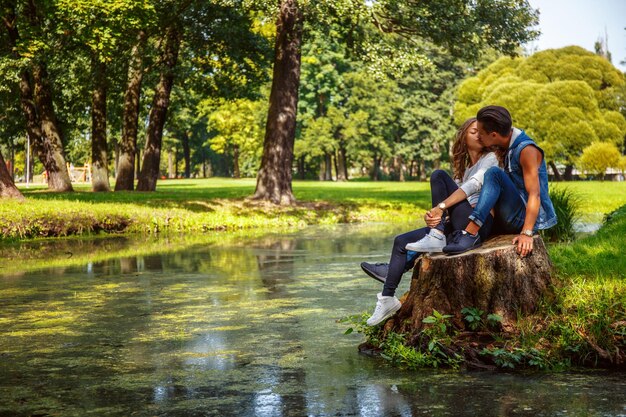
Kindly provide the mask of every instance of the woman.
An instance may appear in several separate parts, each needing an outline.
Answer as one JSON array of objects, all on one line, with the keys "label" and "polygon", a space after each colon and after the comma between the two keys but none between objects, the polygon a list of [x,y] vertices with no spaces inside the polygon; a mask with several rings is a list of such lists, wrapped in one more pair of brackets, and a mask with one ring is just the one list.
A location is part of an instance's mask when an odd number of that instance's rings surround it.
[{"label": "woman", "polygon": [[[367,321],[368,325],[373,326],[378,324],[395,313],[402,305],[394,295],[403,273],[412,267],[417,254],[427,252],[442,252],[446,244],[446,234],[465,229],[474,206],[478,200],[485,171],[490,167],[499,165],[499,157],[488,149],[479,141],[476,118],[469,118],[457,131],[453,148],[454,180],[444,171],[436,169],[431,176],[431,193],[433,207],[423,216],[427,226],[395,237],[389,265],[361,263],[361,267],[367,274],[384,283],[383,291],[377,295],[378,299],[374,313]],[[491,216],[480,231],[483,242],[489,234],[493,221]]]}]

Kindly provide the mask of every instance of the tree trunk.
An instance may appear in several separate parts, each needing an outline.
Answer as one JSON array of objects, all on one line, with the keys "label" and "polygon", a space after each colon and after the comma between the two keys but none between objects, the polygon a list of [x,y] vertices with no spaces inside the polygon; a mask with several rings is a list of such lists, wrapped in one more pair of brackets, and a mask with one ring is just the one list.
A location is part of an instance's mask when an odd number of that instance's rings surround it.
[{"label": "tree trunk", "polygon": [[338,150],[336,157],[337,165],[337,181],[347,181],[348,177],[347,172],[346,161],[345,150],[341,146]]},{"label": "tree trunk", "polygon": [[92,70],[94,85],[92,97],[92,107],[91,111],[92,115],[92,174],[91,178],[92,186],[92,191],[97,192],[110,191],[107,150],[106,117],[106,96],[107,92],[106,79],[106,64],[100,61],[95,55],[92,59]]},{"label": "tree trunk", "polygon": [[512,330],[519,314],[530,314],[536,309],[542,297],[551,296],[553,291],[552,266],[542,239],[536,235],[534,239],[534,250],[530,256],[522,259],[515,251],[515,247],[510,243],[515,235],[502,235],[488,241],[480,248],[457,256],[435,255],[423,255],[415,267],[410,289],[397,315],[385,324],[385,329],[410,335],[408,340],[417,335],[424,327],[423,319],[433,314],[433,310],[453,316],[452,322],[458,330],[465,328],[461,311],[464,307],[480,309],[487,314],[495,313],[502,317],[502,328],[506,331]]},{"label": "tree trunk", "polygon": [[305,163],[305,159],[303,156],[299,158],[297,162],[297,169],[298,177],[303,180],[305,179],[306,173]]},{"label": "tree trunk", "polygon": [[299,84],[300,80],[301,46],[303,19],[297,0],[281,0],[280,11],[276,26],[277,30],[275,45],[275,55],[271,93],[261,167],[258,173],[256,190],[253,198],[286,205],[292,204],[296,201],[292,191],[292,166],[295,135]]},{"label": "tree trunk", "polygon": [[181,138],[182,145],[183,149],[183,154],[185,166],[184,171],[184,178],[190,178],[191,165],[190,150],[190,138],[191,132],[185,131]]},{"label": "tree trunk", "polygon": [[138,178],[140,174],[141,170],[141,150],[140,148],[136,148],[135,163],[135,177]]},{"label": "tree trunk", "polygon": [[1,153],[0,154],[0,198],[16,198],[21,200],[25,199],[17,188],[14,183],[13,179],[10,174],[5,161]]},{"label": "tree trunk", "polygon": [[159,172],[160,157],[163,129],[165,122],[172,88],[174,79],[174,71],[177,61],[182,35],[178,29],[174,27],[168,27],[166,35],[166,42],[163,56],[164,60],[164,67],[161,73],[159,82],[155,90],[155,94],[150,113],[150,119],[146,137],[146,142],[141,172],[137,186],[137,191],[155,191]]},{"label": "tree trunk", "polygon": [[238,145],[234,145],[233,152],[233,162],[234,170],[233,177],[237,179],[241,178],[240,174],[239,151],[239,147]]},{"label": "tree trunk", "polygon": [[382,157],[377,156],[379,155],[374,155],[373,162],[373,164],[370,177],[373,181],[378,181],[380,178],[380,166],[379,166],[382,159]]},{"label": "tree trunk", "polygon": [[332,161],[331,154],[329,153],[325,153],[325,161],[324,180],[327,181],[332,181]]},{"label": "tree trunk", "polygon": [[138,122],[142,80],[143,76],[143,47],[145,43],[146,35],[143,30],[138,34],[137,43],[132,47],[127,77],[127,84],[124,99],[122,134],[120,145],[119,161],[117,167],[117,174],[116,178],[115,191],[119,191],[123,190],[130,191],[134,190],[135,157],[137,145]]},{"label": "tree trunk", "polygon": [[73,191],[69,175],[63,150],[63,142],[54,111],[50,89],[47,77],[47,71],[44,63],[35,63],[33,67],[34,91],[34,100],[41,124],[42,138],[42,146],[46,161],[44,164],[47,172],[48,182],[48,187],[54,191],[64,192]]},{"label": "tree trunk", "polygon": [[[31,140],[32,147],[48,173],[48,187],[54,191],[73,191],[62,150],[61,142],[54,143],[54,138],[44,141],[44,133],[42,129],[42,123],[33,94],[33,89],[31,81],[31,74],[25,69],[20,72],[20,93],[21,107],[26,120],[26,130]],[[19,33],[15,24],[17,19],[14,7],[10,6],[6,10],[2,20],[8,33],[9,44],[13,50],[13,56],[17,59],[21,58],[17,51],[16,46],[19,39]],[[36,24],[35,13],[32,5],[28,9],[30,24]],[[40,88],[48,88],[44,80],[40,80]],[[52,107],[51,102],[45,110],[49,112]],[[40,79],[43,74],[38,70]],[[49,99],[49,91],[47,94]]]},{"label": "tree trunk", "polygon": [[554,177],[555,181],[562,181],[562,177],[556,166],[556,164],[552,161],[550,161],[549,164],[553,172]]},{"label": "tree trunk", "polygon": [[174,163],[174,155],[172,149],[167,150],[168,174],[168,178],[172,179],[175,178]]},{"label": "tree trunk", "polygon": [[565,181],[572,181],[573,179],[573,165],[569,164],[570,165],[566,165],[565,171],[563,177]]}]

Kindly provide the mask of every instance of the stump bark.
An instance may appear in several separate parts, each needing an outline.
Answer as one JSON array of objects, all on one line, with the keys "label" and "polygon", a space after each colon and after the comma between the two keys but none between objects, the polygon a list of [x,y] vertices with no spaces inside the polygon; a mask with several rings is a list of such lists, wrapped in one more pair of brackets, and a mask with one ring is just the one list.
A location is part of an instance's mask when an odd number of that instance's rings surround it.
[{"label": "stump bark", "polygon": [[534,248],[531,254],[524,258],[517,254],[512,242],[515,235],[502,235],[488,240],[482,247],[460,255],[450,256],[443,254],[423,255],[414,268],[413,277],[409,292],[403,296],[402,307],[396,315],[386,323],[385,330],[412,335],[417,335],[426,325],[421,321],[435,310],[441,313],[453,315],[452,322],[458,329],[466,329],[461,310],[466,307],[478,308],[487,314],[496,313],[502,317],[502,330],[509,331],[513,329],[519,314],[524,315],[532,313],[537,307],[542,297],[553,296],[552,266],[543,241],[538,235],[534,239]]}]

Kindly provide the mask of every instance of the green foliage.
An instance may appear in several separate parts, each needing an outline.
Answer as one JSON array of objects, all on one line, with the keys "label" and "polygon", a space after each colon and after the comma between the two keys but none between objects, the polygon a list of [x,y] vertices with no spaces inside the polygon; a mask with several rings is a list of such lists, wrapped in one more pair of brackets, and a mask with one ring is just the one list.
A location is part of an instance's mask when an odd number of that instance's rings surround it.
[{"label": "green foliage", "polygon": [[469,116],[474,115],[479,108],[488,104],[495,104],[507,107],[512,113],[514,124],[525,130],[544,149],[547,160],[572,166],[585,147],[596,141],[621,144],[626,133],[626,122],[619,112],[619,92],[625,84],[623,75],[605,59],[579,47],[567,47],[562,49],[542,51],[524,59],[501,58],[474,77],[467,80],[459,87],[458,100],[455,106],[455,120],[458,125]]},{"label": "green foliage", "polygon": [[428,316],[423,319],[423,323],[428,324],[422,331],[420,335],[420,340],[426,342],[426,347],[425,351],[430,357],[430,366],[437,367],[444,365],[457,368],[462,361],[462,357],[450,348],[455,331],[449,320],[454,316],[447,314],[442,314],[434,309],[432,315]]},{"label": "green foliage", "polygon": [[367,326],[366,321],[370,314],[366,313],[346,317],[338,321],[344,323],[350,323],[353,327],[346,329],[345,334],[350,334],[355,330],[365,336],[368,344],[379,350],[380,356],[395,366],[409,369],[428,368],[446,366],[454,368],[458,368],[462,360],[461,356],[449,349],[451,338],[449,334],[452,330],[449,320],[452,315],[443,315],[434,310],[433,315],[425,318],[424,322],[431,325],[423,330],[418,339],[426,342],[424,346],[409,346],[406,339],[406,335],[393,332],[385,334],[381,326]]},{"label": "green foliage", "polygon": [[201,114],[207,116],[207,128],[217,133],[207,141],[213,150],[219,154],[228,154],[235,157],[233,162],[239,164],[234,168],[235,176],[239,178],[240,167],[243,167],[242,174],[248,177],[254,177],[259,167],[265,129],[265,121],[267,110],[266,100],[253,101],[246,98],[221,102],[215,109],[211,105],[211,100],[204,100],[199,106]]},{"label": "green foliage", "polygon": [[482,319],[485,312],[477,308],[473,307],[466,307],[461,310],[461,312],[464,316],[464,320],[468,323],[470,329],[474,331],[479,330],[477,329],[489,330],[489,328],[497,328],[502,321],[502,317],[499,315],[494,313],[488,314],[486,318]]},{"label": "green foliage", "polygon": [[424,318],[422,321],[423,323],[432,325],[426,333],[433,338],[438,339],[443,339],[447,337],[448,332],[450,324],[448,320],[454,316],[447,314],[443,315],[436,310],[433,310],[433,314]]},{"label": "green foliage", "polygon": [[588,172],[598,177],[602,180],[603,179],[608,168],[619,168],[622,156],[618,148],[613,143],[603,142],[595,142],[583,149],[579,162],[581,170]]},{"label": "green foliage", "polygon": [[520,367],[527,367],[541,369],[554,369],[554,365],[550,362],[546,356],[546,353],[534,348],[527,349],[517,348],[510,349],[502,348],[484,348],[480,353],[481,355],[491,357],[491,359],[498,367],[506,369],[514,369]]},{"label": "green foliage", "polygon": [[554,186],[550,188],[549,194],[557,215],[558,221],[556,225],[548,229],[540,231],[543,239],[552,242],[569,242],[575,240],[575,223],[579,221],[581,217],[580,210],[580,204],[581,200],[579,196],[575,194],[571,188],[567,187],[558,187]]},{"label": "green foliage", "polygon": [[518,46],[536,37],[539,32],[529,29],[538,23],[538,12],[532,9],[527,2],[507,2],[492,0],[477,2],[467,1],[445,0],[434,2],[408,2],[401,0],[379,0],[373,2],[374,12],[382,17],[382,29],[430,39],[438,45],[444,46],[454,54],[469,57],[478,50],[484,49],[487,44],[505,53],[514,54]]}]

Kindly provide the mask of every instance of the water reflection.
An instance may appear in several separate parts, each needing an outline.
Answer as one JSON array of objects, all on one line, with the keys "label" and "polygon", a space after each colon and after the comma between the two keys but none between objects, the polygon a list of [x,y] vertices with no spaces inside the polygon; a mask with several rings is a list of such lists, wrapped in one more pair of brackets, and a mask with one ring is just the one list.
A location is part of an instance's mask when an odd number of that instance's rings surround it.
[{"label": "water reflection", "polygon": [[[0,416],[60,415],[217,416],[326,416],[343,415],[376,416],[626,416],[625,374],[598,372],[551,374],[506,374],[435,371],[405,372],[388,367],[384,361],[361,356],[355,351],[361,335],[343,335],[345,327],[335,322],[337,318],[370,309],[379,284],[361,274],[357,264],[364,259],[385,262],[393,234],[401,230],[382,225],[309,230],[296,235],[248,239],[240,237],[196,244],[164,253],[144,252],[26,272],[13,271],[0,277]],[[94,243],[99,251],[119,251],[118,243]],[[65,241],[59,251],[71,250],[75,260],[81,251]],[[81,243],[84,250],[93,251],[91,244]],[[132,239],[125,242],[131,248],[137,244]],[[401,288],[409,287],[407,278]]]}]

